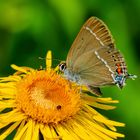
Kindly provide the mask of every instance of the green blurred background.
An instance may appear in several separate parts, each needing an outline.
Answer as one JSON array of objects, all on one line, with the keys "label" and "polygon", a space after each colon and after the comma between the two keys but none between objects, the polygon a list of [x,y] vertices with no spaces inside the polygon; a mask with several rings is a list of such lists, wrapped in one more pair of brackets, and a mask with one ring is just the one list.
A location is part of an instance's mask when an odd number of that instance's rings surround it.
[{"label": "green blurred background", "polygon": [[[124,54],[128,67],[128,72],[138,75],[138,77],[135,81],[131,80],[127,80],[127,86],[122,90],[120,90],[116,87],[107,87],[103,89],[104,96],[111,97],[114,99],[118,99],[120,102],[117,106],[116,110],[105,112],[107,111],[102,112],[111,119],[122,122],[126,123],[126,127],[118,130],[126,135],[125,140],[140,140],[140,70],[140,0],[97,0],[0,0],[0,76],[7,76],[15,72],[10,68],[10,64],[15,64],[21,66],[27,66],[35,68],[39,68],[41,65],[45,66],[45,60],[39,60],[38,57],[45,57],[47,50],[51,49],[53,53],[53,57],[58,59],[65,60],[69,49],[72,43],[80,29],[83,23],[91,16],[96,16],[101,19],[107,24],[113,35],[115,39],[117,47]],[[52,61],[55,67],[58,63],[57,61]]]}]

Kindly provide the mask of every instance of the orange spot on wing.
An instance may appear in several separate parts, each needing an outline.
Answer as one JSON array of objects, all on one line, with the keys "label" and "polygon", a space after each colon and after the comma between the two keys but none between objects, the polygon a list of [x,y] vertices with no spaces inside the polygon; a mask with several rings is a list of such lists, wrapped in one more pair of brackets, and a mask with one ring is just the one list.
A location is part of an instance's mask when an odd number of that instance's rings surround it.
[{"label": "orange spot on wing", "polygon": [[118,63],[115,65],[119,68],[116,69],[116,71],[118,74],[122,74],[122,70],[121,65],[122,64]]}]

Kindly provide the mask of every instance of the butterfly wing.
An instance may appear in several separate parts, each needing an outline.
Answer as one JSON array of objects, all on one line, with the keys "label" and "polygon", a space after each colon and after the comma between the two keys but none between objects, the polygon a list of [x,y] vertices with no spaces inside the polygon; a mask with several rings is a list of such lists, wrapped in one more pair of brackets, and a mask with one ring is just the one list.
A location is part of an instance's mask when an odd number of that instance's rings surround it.
[{"label": "butterfly wing", "polygon": [[92,50],[95,50],[101,47],[108,46],[112,48],[114,48],[114,42],[110,33],[110,32],[105,24],[99,19],[95,17],[92,17],[87,20],[87,21],[83,26],[80,31],[72,45],[67,56],[67,61],[66,59],[67,67],[73,68],[73,64],[78,57],[82,54]]},{"label": "butterfly wing", "polygon": [[[99,49],[95,51],[91,51],[83,54],[79,57],[78,57],[73,66],[73,72],[79,75],[80,75],[82,84],[89,85],[95,87],[100,87],[102,86],[116,84],[116,80],[115,80],[117,72],[115,71],[119,68],[117,68],[117,64],[120,64],[121,71],[122,72],[118,74],[121,74],[124,78],[126,74],[127,76],[127,71],[125,63],[123,58],[121,54],[114,48],[112,51],[112,49],[108,47],[103,47],[105,48],[99,48]],[[114,56],[116,57],[111,57]]]},{"label": "butterfly wing", "polygon": [[91,51],[83,54],[79,57],[78,58],[75,62],[73,66],[73,72],[79,75],[80,75],[81,81],[82,84],[87,85],[91,85],[95,87],[99,87],[105,85],[109,85],[114,83],[113,76],[112,74],[114,73],[113,71],[109,71],[109,69],[106,65],[104,61],[101,59],[100,58],[98,53],[97,55],[97,51]]},{"label": "butterfly wing", "polygon": [[117,78],[120,83],[121,80],[121,86],[125,81],[125,77],[128,75],[124,59],[120,53],[114,46],[113,40],[111,35],[110,32],[107,27],[102,21],[95,17],[91,17],[83,26],[80,31],[73,44],[72,45],[68,54],[66,62],[67,66],[72,72],[80,75],[81,81],[84,84],[96,87],[99,87],[104,85],[108,85],[115,84],[116,82],[116,74],[120,75]]}]

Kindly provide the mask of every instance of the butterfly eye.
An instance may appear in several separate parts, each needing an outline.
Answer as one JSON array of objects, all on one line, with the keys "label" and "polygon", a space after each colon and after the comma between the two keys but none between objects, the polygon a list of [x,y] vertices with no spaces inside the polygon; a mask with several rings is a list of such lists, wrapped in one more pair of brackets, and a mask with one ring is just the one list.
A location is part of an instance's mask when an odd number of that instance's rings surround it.
[{"label": "butterfly eye", "polygon": [[66,63],[62,63],[58,65],[60,66],[59,67],[60,71],[64,72],[66,68]]}]

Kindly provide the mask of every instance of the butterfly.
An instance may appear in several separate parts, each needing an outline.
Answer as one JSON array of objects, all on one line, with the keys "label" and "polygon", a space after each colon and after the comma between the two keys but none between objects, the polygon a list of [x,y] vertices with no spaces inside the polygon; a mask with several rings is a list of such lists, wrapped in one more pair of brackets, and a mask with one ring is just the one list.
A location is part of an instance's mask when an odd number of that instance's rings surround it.
[{"label": "butterfly", "polygon": [[81,29],[75,40],[72,45],[68,53],[66,61],[59,64],[59,68],[64,74],[64,75],[67,79],[80,85],[85,85],[89,90],[97,95],[101,95],[100,87],[110,85],[116,85],[120,88],[123,88],[127,79],[129,78],[133,79],[137,77],[136,76],[131,74],[128,74],[127,69],[127,67],[124,58],[120,52],[116,49],[114,41],[112,36],[108,28],[103,21],[99,19],[96,17],[90,17],[85,23]]}]

